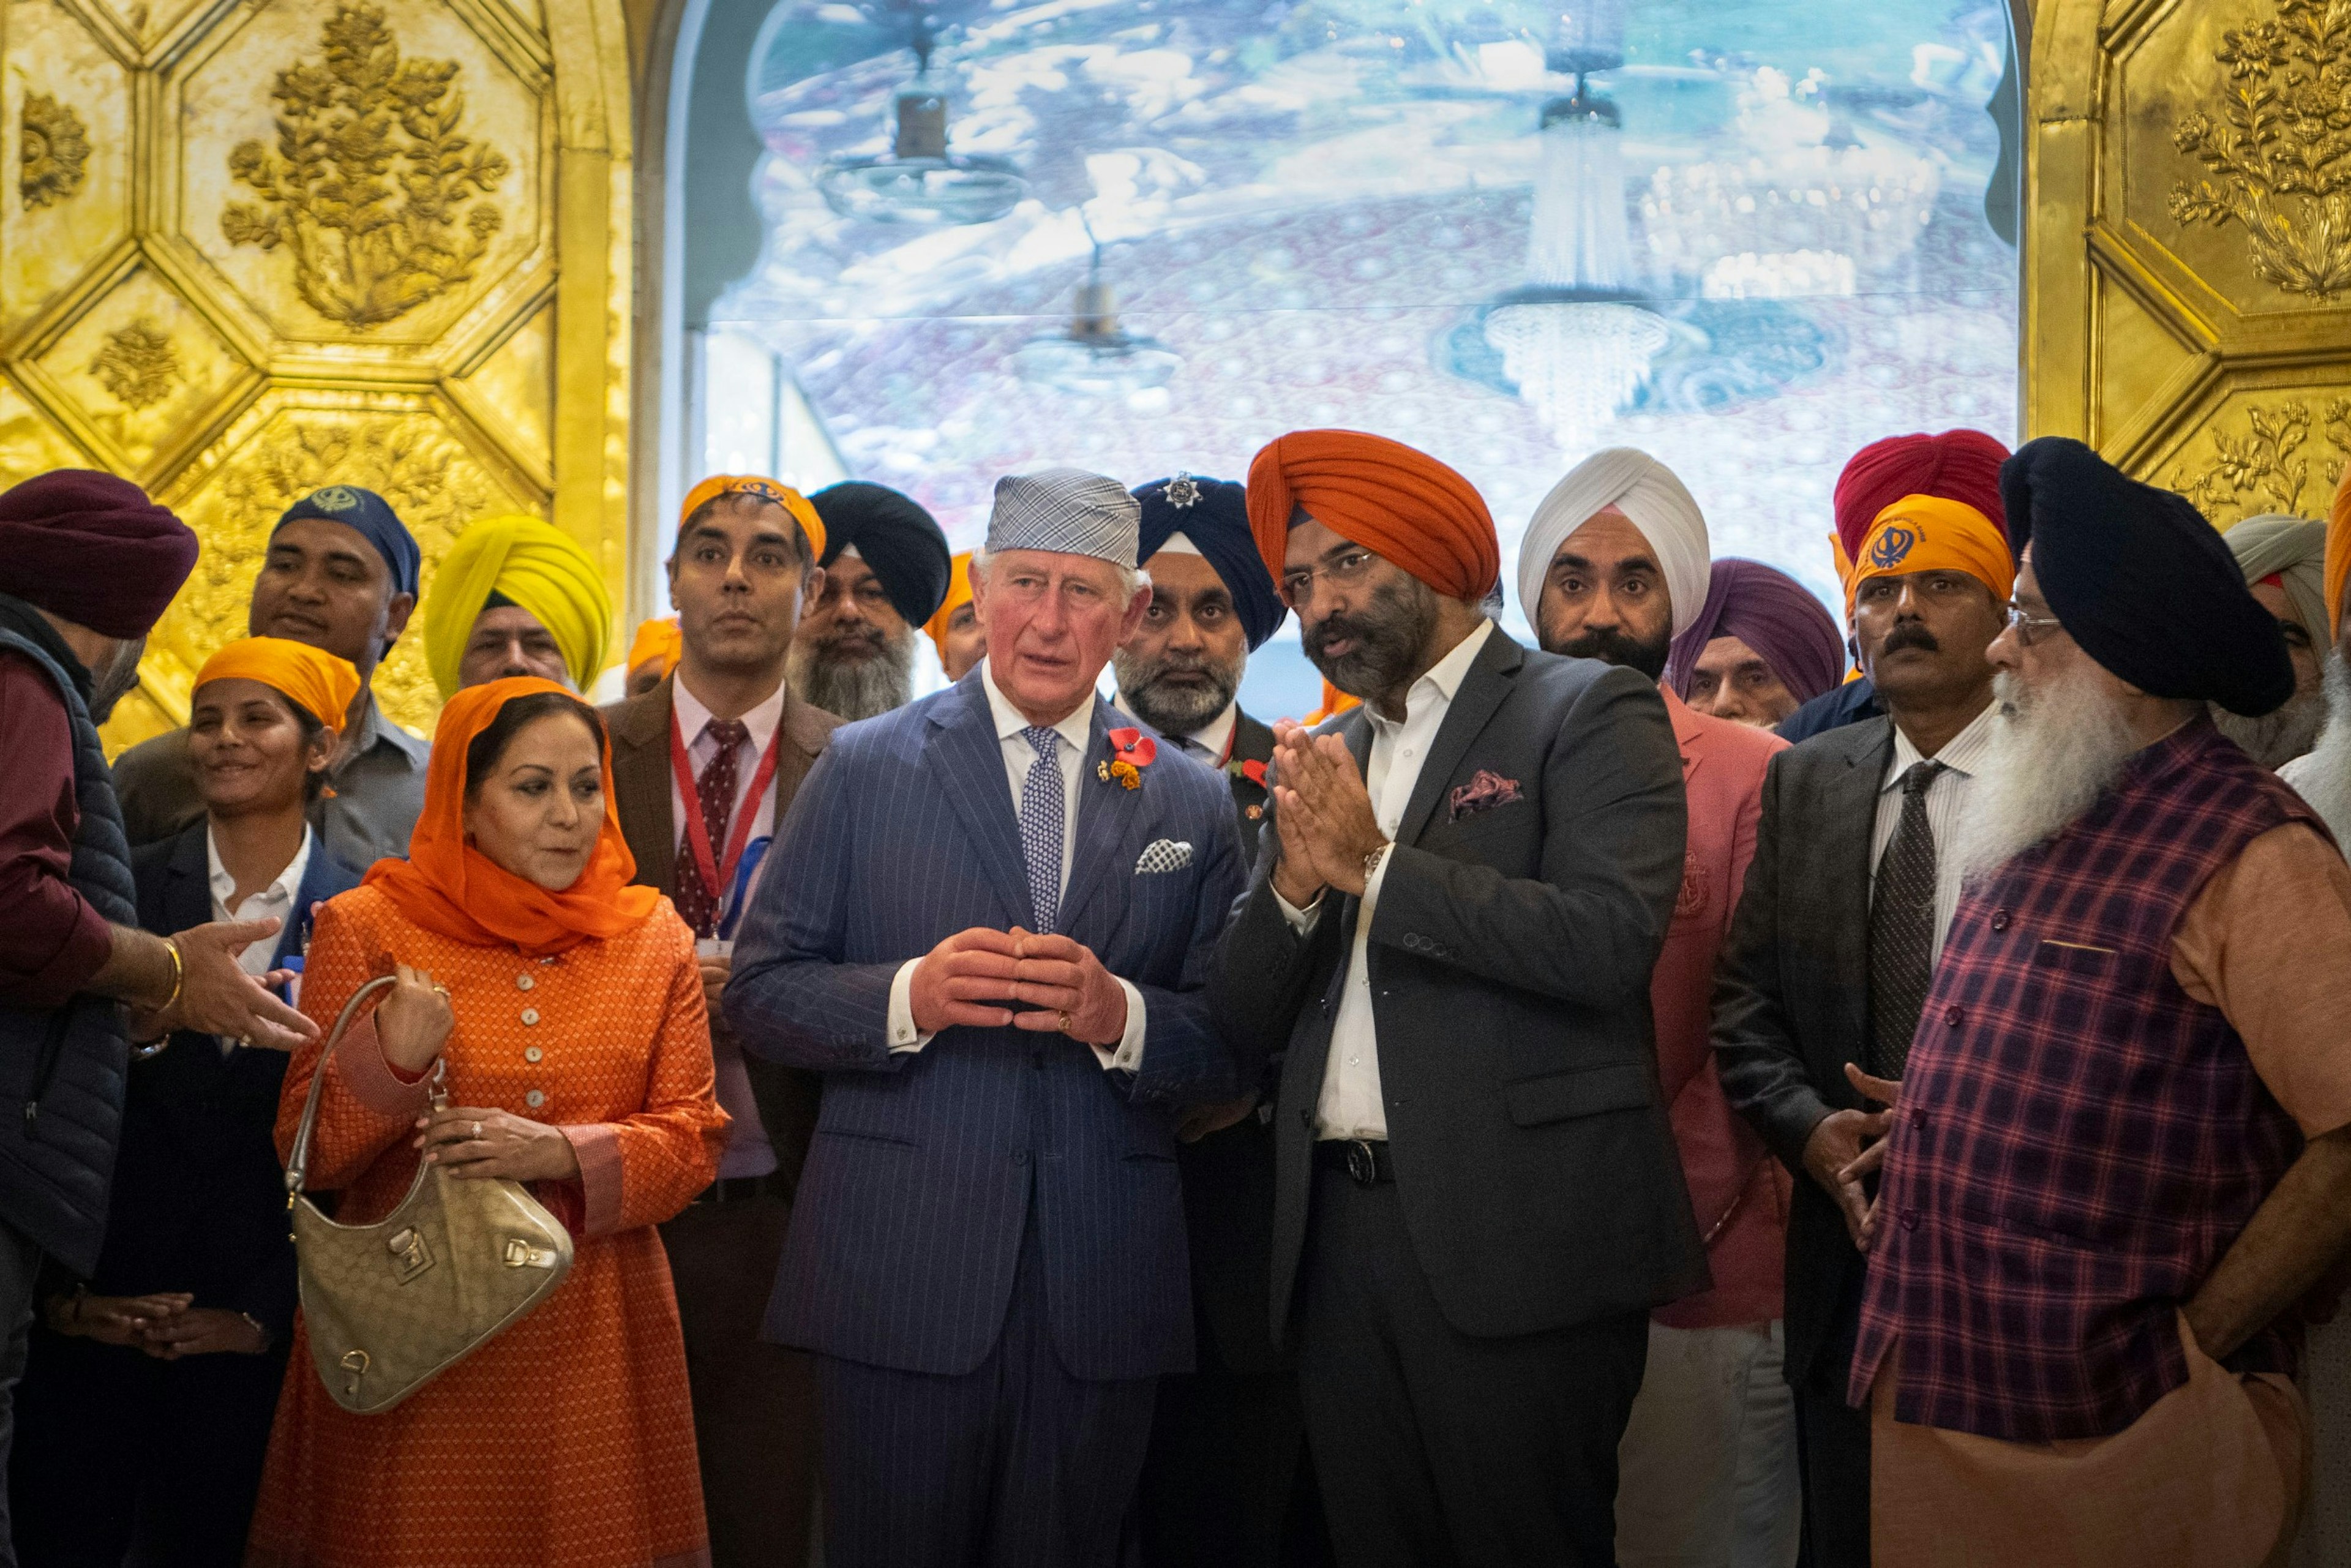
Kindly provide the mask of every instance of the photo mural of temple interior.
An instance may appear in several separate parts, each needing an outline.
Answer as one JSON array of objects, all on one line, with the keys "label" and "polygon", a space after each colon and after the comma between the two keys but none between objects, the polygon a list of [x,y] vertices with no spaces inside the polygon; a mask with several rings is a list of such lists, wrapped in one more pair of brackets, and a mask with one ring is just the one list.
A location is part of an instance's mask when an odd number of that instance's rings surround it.
[{"label": "photo mural of temple interior", "polygon": [[1591,5],[1353,0],[1244,5],[1218,0],[1093,0],[1013,5],[780,0],[751,29],[711,0],[705,26],[735,27],[725,57],[701,53],[697,100],[731,75],[758,141],[747,164],[758,231],[713,232],[738,268],[681,320],[679,381],[688,403],[664,459],[673,495],[699,473],[768,466],[808,486],[852,476],[902,486],[933,508],[960,548],[978,539],[994,476],[1028,465],[1073,461],[1138,483],[1181,467],[1238,476],[1259,444],[1288,427],[1336,423],[1397,435],[1461,468],[1492,503],[1507,555],[1536,499],[1595,446],[1639,444],[1673,464],[1707,504],[1719,551],[1772,559],[1830,598],[1829,491],[1846,456],[1881,434],[1971,423],[2010,439],[2018,430],[2016,190],[2021,116],[2006,8],[1972,0],[1896,0],[1841,12],[1835,27],[1793,0],[1598,0]]},{"label": "photo mural of temple interior", "polygon": [[[99,466],[136,479],[190,521],[204,543],[196,572],[152,639],[141,685],[107,730],[113,749],[184,720],[190,679],[213,649],[245,632],[246,606],[268,527],[289,501],[320,485],[368,486],[390,497],[423,545],[425,588],[453,533],[479,514],[520,510],[553,517],[601,554],[616,591],[625,578],[631,90],[622,10],[611,0],[12,0],[0,9],[0,165],[16,172],[14,190],[0,189],[0,485],[56,465]],[[376,677],[387,711],[413,727],[429,728],[437,705],[416,637],[406,638]]]}]

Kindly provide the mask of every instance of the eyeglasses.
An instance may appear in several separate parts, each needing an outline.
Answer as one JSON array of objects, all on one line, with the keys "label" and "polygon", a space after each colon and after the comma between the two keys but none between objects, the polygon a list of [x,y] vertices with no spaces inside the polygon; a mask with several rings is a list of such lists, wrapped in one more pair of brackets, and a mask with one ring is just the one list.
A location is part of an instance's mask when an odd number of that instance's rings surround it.
[{"label": "eyeglasses", "polygon": [[2007,625],[2016,633],[2020,645],[2028,648],[2034,645],[2036,633],[2040,629],[2055,628],[2062,629],[2062,622],[2058,618],[2034,616],[2012,600],[2006,606]]},{"label": "eyeglasses", "polygon": [[1300,568],[1284,572],[1277,590],[1285,603],[1294,610],[1313,598],[1318,580],[1332,588],[1345,588],[1361,581],[1377,557],[1374,552],[1358,549],[1348,550],[1327,559],[1318,567]]}]

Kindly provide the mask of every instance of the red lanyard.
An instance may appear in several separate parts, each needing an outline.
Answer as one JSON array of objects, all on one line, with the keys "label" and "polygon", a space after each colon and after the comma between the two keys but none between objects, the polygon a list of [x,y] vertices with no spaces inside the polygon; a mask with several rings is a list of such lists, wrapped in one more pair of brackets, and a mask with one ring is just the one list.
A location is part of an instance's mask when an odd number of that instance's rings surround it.
[{"label": "red lanyard", "polygon": [[776,769],[780,749],[780,723],[761,757],[742,807],[736,811],[723,866],[715,862],[697,787],[677,717],[674,707],[670,735],[674,778],[681,796],[686,824],[687,841],[715,908],[724,901],[750,836],[752,825]]}]

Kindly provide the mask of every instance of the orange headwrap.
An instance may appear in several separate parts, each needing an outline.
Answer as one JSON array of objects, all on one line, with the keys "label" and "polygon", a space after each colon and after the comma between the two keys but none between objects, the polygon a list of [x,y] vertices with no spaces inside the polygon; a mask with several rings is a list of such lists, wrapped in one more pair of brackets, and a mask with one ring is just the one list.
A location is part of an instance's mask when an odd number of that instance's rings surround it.
[{"label": "orange headwrap", "polygon": [[678,664],[682,650],[682,632],[678,618],[673,616],[645,620],[637,628],[623,668],[631,674],[648,662],[659,661],[662,674],[666,674]]},{"label": "orange headwrap", "polygon": [[946,595],[937,610],[925,624],[924,630],[934,643],[943,662],[947,655],[946,640],[950,622],[956,610],[974,600],[968,573],[973,552],[964,551],[952,557],[950,582]]},{"label": "orange headwrap", "polygon": [[1286,434],[1261,449],[1251,463],[1246,488],[1251,533],[1270,574],[1279,582],[1285,570],[1286,543],[1292,514],[1300,507],[1347,539],[1369,549],[1448,598],[1476,601],[1497,583],[1500,558],[1494,524],[1486,504],[1465,477],[1434,458],[1390,439],[1345,430],[1311,430]]},{"label": "orange headwrap", "polygon": [[1349,709],[1360,705],[1361,698],[1341,691],[1326,678],[1322,683],[1322,706],[1301,722],[1311,728]]},{"label": "orange headwrap", "polygon": [[360,689],[360,681],[351,663],[303,643],[276,637],[251,637],[230,643],[213,654],[199,670],[191,692],[214,680],[248,679],[267,685],[304,709],[338,737],[343,733],[349,707]]},{"label": "orange headwrap", "polygon": [[468,747],[510,700],[543,692],[580,700],[562,686],[538,677],[509,677],[457,691],[441,711],[428,768],[424,805],[410,841],[408,860],[379,860],[364,880],[380,890],[410,919],[438,935],[473,946],[515,946],[532,957],[558,953],[590,938],[609,938],[637,927],[664,902],[654,888],[629,885],[636,866],[618,822],[608,742],[602,757],[603,811],[602,828],[585,870],[570,887],[557,894],[501,867],[467,842],[465,826],[465,759]]},{"label": "orange headwrap", "polygon": [[771,479],[757,476],[714,475],[699,482],[684,497],[679,513],[681,528],[703,505],[730,493],[754,495],[778,503],[796,520],[810,543],[811,563],[823,559],[827,539],[824,525],[815,507],[798,490]]},{"label": "orange headwrap", "polygon": [[2332,501],[2324,558],[2323,582],[2332,631],[2339,639],[2346,580],[2351,580],[2351,464],[2347,464]]},{"label": "orange headwrap", "polygon": [[1929,496],[1911,494],[1878,511],[1861,542],[1845,581],[1847,616],[1850,621],[1860,584],[1875,577],[1956,570],[1985,582],[1998,602],[2005,603],[2012,592],[2015,571],[2004,533],[1983,513],[1967,503]]}]

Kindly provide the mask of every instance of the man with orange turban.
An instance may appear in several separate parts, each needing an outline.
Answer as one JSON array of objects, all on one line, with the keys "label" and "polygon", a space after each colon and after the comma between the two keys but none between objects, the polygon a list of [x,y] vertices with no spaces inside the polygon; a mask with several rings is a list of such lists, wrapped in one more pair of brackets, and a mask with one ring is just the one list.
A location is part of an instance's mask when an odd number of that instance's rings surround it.
[{"label": "man with orange turban", "polygon": [[[1847,631],[1852,630],[1852,591],[1855,565],[1886,507],[1909,496],[1932,497],[1962,504],[1988,521],[2005,545],[2005,522],[1998,485],[1998,470],[2009,453],[2003,444],[1981,432],[1962,428],[1932,435],[1921,434],[1884,438],[1857,452],[1839,477],[1834,495],[1835,530],[1831,541],[1840,579],[1847,587]],[[1808,703],[1779,726],[1778,733],[1792,743],[1885,712],[1873,682],[1865,669],[1855,679]],[[1995,552],[1980,551],[1986,560]]]},{"label": "man with orange turban", "polygon": [[1312,731],[1278,726],[1270,836],[1212,969],[1210,1001],[1228,1038],[1252,1051],[1287,1051],[1278,1091],[1270,1326],[1295,1348],[1310,1441],[1339,1561],[1349,1563],[1613,1562],[1617,1448],[1646,1362],[1647,1309],[1703,1288],[1708,1272],[1656,1071],[1647,991],[1683,875],[1685,798],[1673,727],[1655,682],[1634,669],[1524,650],[1484,613],[1500,559],[1487,506],[1466,479],[1432,457],[1376,435],[1311,430],[1280,437],[1254,459],[1247,493],[1252,533],[1319,669],[1364,705]]},{"label": "man with orange turban", "polygon": [[681,656],[682,636],[679,619],[674,615],[646,620],[638,626],[626,659],[624,696],[634,697],[653,689],[675,667]]},{"label": "man with orange turban", "polygon": [[970,578],[971,551],[962,551],[952,557],[949,586],[946,597],[923,627],[935,644],[944,670],[950,681],[958,681],[987,653],[986,631],[977,613]]}]

